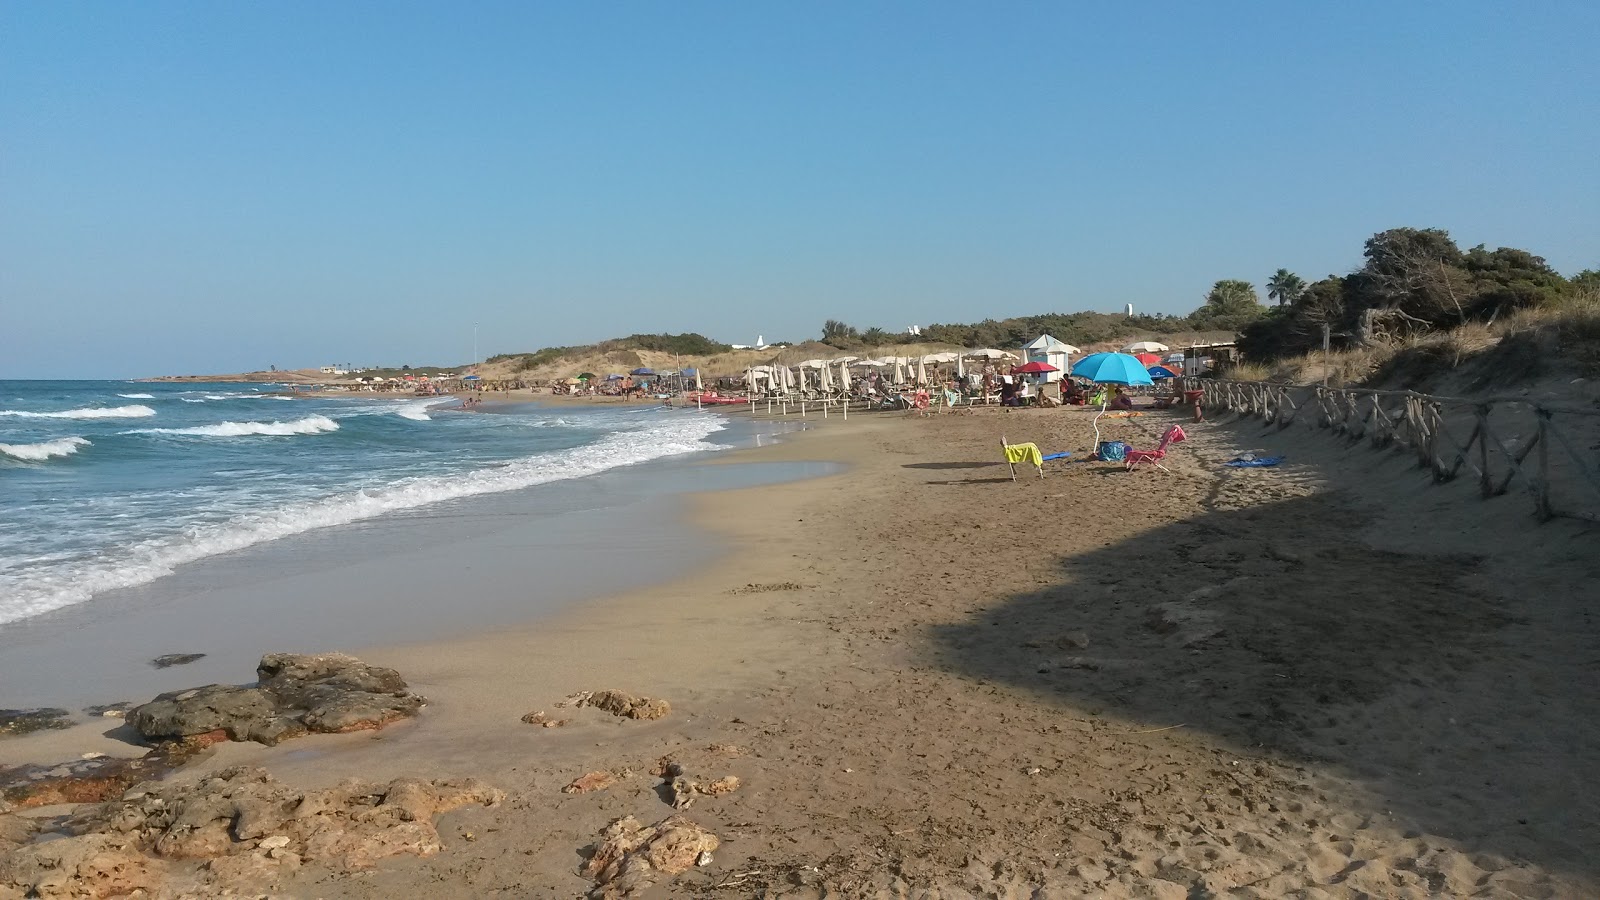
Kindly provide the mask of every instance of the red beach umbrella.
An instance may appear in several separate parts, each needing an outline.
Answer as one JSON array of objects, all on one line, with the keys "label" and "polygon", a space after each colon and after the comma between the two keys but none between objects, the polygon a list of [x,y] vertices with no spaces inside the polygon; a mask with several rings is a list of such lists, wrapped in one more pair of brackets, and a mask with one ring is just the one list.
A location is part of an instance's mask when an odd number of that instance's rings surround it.
[{"label": "red beach umbrella", "polygon": [[1058,367],[1042,362],[1034,361],[1015,368],[1013,372],[1017,374],[1038,374],[1059,371]]},{"label": "red beach umbrella", "polygon": [[1149,352],[1136,354],[1136,358],[1146,367],[1156,366],[1162,364],[1163,360],[1159,355]]}]

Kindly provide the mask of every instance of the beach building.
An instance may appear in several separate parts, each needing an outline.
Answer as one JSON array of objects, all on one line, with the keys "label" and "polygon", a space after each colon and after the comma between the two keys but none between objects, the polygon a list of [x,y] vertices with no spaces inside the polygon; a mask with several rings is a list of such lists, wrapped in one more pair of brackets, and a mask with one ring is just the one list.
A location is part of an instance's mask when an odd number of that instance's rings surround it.
[{"label": "beach building", "polygon": [[1025,345],[1023,349],[1024,362],[1041,362],[1055,367],[1059,371],[1044,373],[1044,381],[1053,382],[1065,376],[1070,367],[1070,356],[1079,352],[1078,348],[1060,341],[1047,334],[1039,337]]}]

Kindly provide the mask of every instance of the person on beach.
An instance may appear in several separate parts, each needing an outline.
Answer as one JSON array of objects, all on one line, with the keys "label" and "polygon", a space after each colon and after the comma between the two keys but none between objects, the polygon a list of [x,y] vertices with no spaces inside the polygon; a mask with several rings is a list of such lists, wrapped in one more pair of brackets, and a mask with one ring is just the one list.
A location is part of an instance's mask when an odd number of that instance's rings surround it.
[{"label": "person on beach", "polygon": [[1109,403],[1110,408],[1118,410],[1133,410],[1133,404],[1130,396],[1124,392],[1121,387],[1114,387],[1112,396]]}]

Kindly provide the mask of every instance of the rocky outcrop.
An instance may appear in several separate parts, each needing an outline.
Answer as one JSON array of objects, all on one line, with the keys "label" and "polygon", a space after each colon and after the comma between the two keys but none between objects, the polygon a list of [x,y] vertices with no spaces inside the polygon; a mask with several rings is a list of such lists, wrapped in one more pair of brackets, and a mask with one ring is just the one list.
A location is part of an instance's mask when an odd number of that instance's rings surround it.
[{"label": "rocky outcrop", "polygon": [[[191,783],[146,783],[68,824],[73,836],[0,852],[0,897],[99,898],[142,891],[217,896],[239,887],[255,891],[308,860],[347,870],[367,867],[384,858],[400,854],[431,855],[443,848],[433,821],[437,815],[467,804],[495,805],[504,794],[474,780],[449,781],[397,780],[386,785],[349,781],[327,790],[301,791],[279,784],[262,768],[233,767]],[[184,861],[206,861],[198,867]]]},{"label": "rocky outcrop", "polygon": [[371,666],[344,654],[307,655],[267,654],[257,668],[258,683],[252,686],[214,685],[163,694],[129,713],[129,720],[145,738],[168,740],[220,732],[233,741],[254,741],[268,745],[309,732],[335,733],[380,728],[393,721],[415,715],[426,701],[408,690],[405,682],[394,669]]},{"label": "rocky outcrop", "polygon": [[606,899],[631,897],[647,889],[663,876],[673,876],[698,865],[709,865],[720,841],[714,834],[683,817],[674,815],[651,826],[643,826],[632,815],[613,821],[601,833],[601,842],[595,846],[583,872],[598,883],[589,896]]},{"label": "rocky outcrop", "polygon": [[582,691],[565,699],[558,706],[579,708],[588,706],[601,709],[616,716],[634,719],[654,720],[667,716],[671,710],[670,703],[663,699],[631,695],[619,690]]},{"label": "rocky outcrop", "polygon": [[67,728],[72,724],[67,710],[56,708],[33,708],[31,709],[0,709],[0,736],[27,734],[37,730]]}]

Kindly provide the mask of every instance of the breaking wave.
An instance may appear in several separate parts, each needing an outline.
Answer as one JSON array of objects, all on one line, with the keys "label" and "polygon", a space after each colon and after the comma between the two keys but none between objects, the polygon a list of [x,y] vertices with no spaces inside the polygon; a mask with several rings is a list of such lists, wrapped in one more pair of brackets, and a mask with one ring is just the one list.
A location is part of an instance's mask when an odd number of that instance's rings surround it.
[{"label": "breaking wave", "polygon": [[333,420],[321,415],[314,415],[300,419],[286,422],[257,422],[253,421],[241,422],[227,421],[209,425],[180,428],[135,429],[124,434],[156,434],[209,437],[273,436],[310,435],[325,433],[338,430],[340,426]]},{"label": "breaking wave", "polygon": [[[104,591],[144,584],[171,573],[178,566],[268,541],[446,501],[582,477],[667,456],[713,449],[705,439],[724,427],[724,420],[713,416],[687,415],[608,435],[595,443],[568,451],[550,451],[450,476],[424,475],[404,477],[376,487],[345,491],[319,499],[292,503],[238,515],[228,521],[188,527],[180,533],[141,541],[71,566],[32,576],[13,585],[0,602],[0,624],[80,603]],[[316,415],[302,422],[320,419],[332,426],[332,421]],[[180,433],[193,433],[198,429],[175,429]]]},{"label": "breaking wave", "polygon": [[147,393],[121,393],[116,396],[129,399],[154,399],[154,395]]},{"label": "breaking wave", "polygon": [[50,412],[41,412],[6,410],[0,410],[0,416],[27,418],[76,419],[135,418],[155,416],[155,410],[145,405],[127,405],[119,407],[92,407]]},{"label": "breaking wave", "polygon": [[12,444],[0,443],[0,454],[27,461],[41,461],[56,457],[68,456],[76,453],[79,447],[89,445],[90,441],[81,437],[68,437],[47,441],[28,444]]}]

